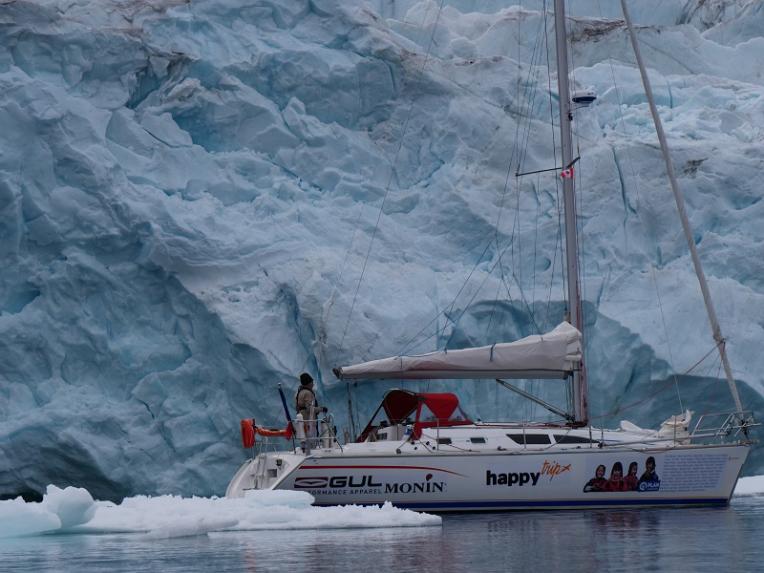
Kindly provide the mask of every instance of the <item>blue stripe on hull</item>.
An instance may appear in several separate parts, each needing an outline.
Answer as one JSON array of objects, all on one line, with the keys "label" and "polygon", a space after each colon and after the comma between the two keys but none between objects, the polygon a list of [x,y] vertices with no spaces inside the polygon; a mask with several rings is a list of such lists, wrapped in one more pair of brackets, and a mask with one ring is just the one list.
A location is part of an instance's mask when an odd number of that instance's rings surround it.
[{"label": "blue stripe on hull", "polygon": [[486,501],[464,502],[435,502],[413,503],[393,503],[398,507],[410,509],[446,509],[453,508],[458,510],[537,508],[614,507],[638,507],[661,506],[696,505],[727,506],[728,502],[727,498],[702,498],[688,499],[652,499],[648,500],[630,499],[587,500],[515,501]]},{"label": "blue stripe on hull", "polygon": [[[682,506],[727,506],[730,501],[726,498],[673,498],[671,499],[621,499],[587,500],[511,501],[483,501],[461,502],[430,502],[410,503],[392,502],[395,507],[418,510],[465,511],[547,508],[551,509],[584,508],[633,507]],[[381,505],[382,502],[370,503],[355,503],[359,505]],[[323,504],[319,503],[313,505],[328,506],[337,504]]]}]

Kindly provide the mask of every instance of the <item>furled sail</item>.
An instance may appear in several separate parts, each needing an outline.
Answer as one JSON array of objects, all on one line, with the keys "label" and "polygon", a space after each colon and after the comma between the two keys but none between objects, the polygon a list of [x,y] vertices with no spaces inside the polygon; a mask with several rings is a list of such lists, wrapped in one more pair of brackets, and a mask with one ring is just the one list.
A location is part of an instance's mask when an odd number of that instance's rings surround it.
[{"label": "furled sail", "polygon": [[391,357],[333,369],[339,379],[431,379],[528,378],[545,379],[564,378],[580,368],[582,358],[581,333],[567,322],[563,322],[550,332],[542,335],[534,335],[509,343],[499,343],[489,346],[452,350],[439,351],[421,355]]}]

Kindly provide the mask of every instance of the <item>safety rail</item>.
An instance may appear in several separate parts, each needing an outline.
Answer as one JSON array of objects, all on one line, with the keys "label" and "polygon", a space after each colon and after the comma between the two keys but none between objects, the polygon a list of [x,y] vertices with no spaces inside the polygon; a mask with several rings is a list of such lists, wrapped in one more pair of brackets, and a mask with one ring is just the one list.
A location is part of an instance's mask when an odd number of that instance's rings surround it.
[{"label": "safety rail", "polygon": [[300,421],[299,419],[294,421],[295,425],[302,423],[304,428],[302,433],[296,427],[295,434],[295,439],[298,445],[307,455],[313,449],[323,448],[327,449],[337,446],[341,447],[337,438],[333,416],[327,413],[323,418],[310,419]]},{"label": "safety rail", "polygon": [[285,450],[282,440],[286,440],[291,443],[295,449],[299,448],[305,453],[310,453],[311,449],[324,448],[330,448],[336,446],[342,447],[337,438],[335,425],[331,413],[321,418],[304,420],[300,418],[292,421],[292,431],[287,434],[282,430],[269,430],[262,428],[255,431],[259,439],[254,440],[251,447],[244,446],[250,451],[251,459],[255,459],[261,453],[273,453]]},{"label": "safety rail", "polygon": [[692,440],[717,440],[724,442],[730,439],[737,440],[743,439],[747,441],[751,439],[749,436],[749,430],[754,427],[762,425],[754,420],[753,411],[746,411],[738,412],[729,412],[707,413],[700,415],[689,437]]}]

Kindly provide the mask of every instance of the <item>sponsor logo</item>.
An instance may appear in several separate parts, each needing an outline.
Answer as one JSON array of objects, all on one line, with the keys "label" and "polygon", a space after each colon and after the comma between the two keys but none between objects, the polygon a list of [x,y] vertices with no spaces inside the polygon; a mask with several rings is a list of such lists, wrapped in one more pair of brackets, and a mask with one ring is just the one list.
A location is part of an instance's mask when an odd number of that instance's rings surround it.
[{"label": "sponsor logo", "polygon": [[550,462],[546,459],[543,463],[540,474],[546,476],[548,475],[550,481],[555,477],[560,475],[571,470],[571,464],[562,465],[555,461]]},{"label": "sponsor logo", "polygon": [[421,492],[426,493],[443,492],[445,488],[445,482],[436,482],[432,481],[432,474],[427,474],[423,482],[401,482],[385,484],[385,493],[410,493]]},{"label": "sponsor logo", "polygon": [[295,489],[306,489],[328,487],[328,478],[324,477],[296,477],[294,484]]},{"label": "sponsor logo", "polygon": [[295,478],[293,488],[298,489],[321,490],[312,492],[319,494],[323,493],[336,495],[341,494],[397,494],[420,493],[439,493],[446,490],[446,481],[433,481],[433,474],[427,474],[422,481],[387,482],[383,483],[372,475],[356,476],[351,475],[337,476],[322,476],[300,477]]},{"label": "sponsor logo", "polygon": [[639,483],[637,488],[639,492],[643,492],[660,491],[660,481],[644,481]]},{"label": "sponsor logo", "polygon": [[361,476],[354,476],[311,477],[297,477],[293,486],[297,489],[341,488],[362,488],[381,487],[383,483],[375,482],[373,476],[369,475]]},{"label": "sponsor logo", "polygon": [[521,487],[525,485],[536,486],[536,485],[541,474],[541,472],[521,472],[495,473],[487,469],[486,474],[486,486],[504,485],[509,487],[516,486]]}]

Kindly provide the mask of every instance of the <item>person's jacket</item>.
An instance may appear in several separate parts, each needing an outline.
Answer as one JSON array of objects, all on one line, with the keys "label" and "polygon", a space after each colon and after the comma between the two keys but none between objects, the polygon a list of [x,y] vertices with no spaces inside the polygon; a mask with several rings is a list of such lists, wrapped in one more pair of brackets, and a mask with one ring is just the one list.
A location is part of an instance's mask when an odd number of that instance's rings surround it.
[{"label": "person's jacket", "polygon": [[313,405],[317,406],[315,394],[313,390],[308,386],[301,386],[296,395],[296,408],[298,413],[302,414],[303,420],[308,420],[310,415],[310,407]]}]

